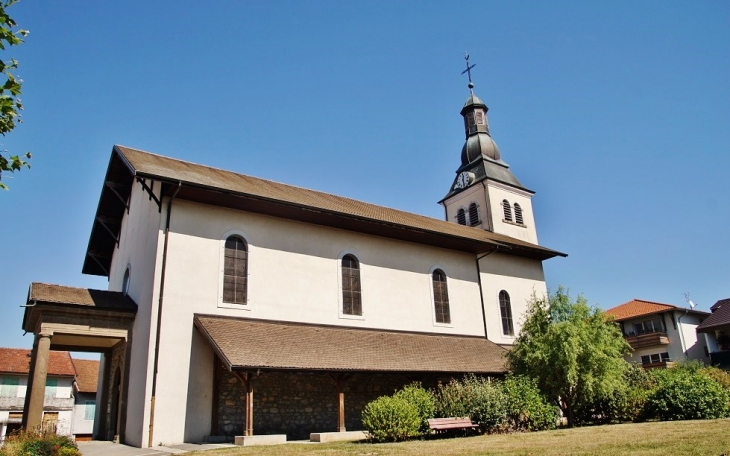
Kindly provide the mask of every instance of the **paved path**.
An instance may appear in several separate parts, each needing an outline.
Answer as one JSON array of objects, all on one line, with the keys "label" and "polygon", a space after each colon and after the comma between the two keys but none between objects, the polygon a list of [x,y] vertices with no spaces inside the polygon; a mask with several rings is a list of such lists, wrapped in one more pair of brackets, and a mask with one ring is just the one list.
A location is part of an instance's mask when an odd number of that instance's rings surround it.
[{"label": "paved path", "polygon": [[92,441],[88,442],[77,442],[79,449],[83,456],[167,456],[174,455],[191,451],[205,450],[230,447],[235,446],[232,444],[182,444],[168,447],[164,446],[159,446],[152,448],[138,448],[106,441]]}]

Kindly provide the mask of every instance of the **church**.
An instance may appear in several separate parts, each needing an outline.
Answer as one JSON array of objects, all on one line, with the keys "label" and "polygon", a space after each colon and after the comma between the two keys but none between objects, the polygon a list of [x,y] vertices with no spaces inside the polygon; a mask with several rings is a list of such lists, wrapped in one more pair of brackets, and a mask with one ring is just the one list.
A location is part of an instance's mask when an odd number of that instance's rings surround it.
[{"label": "church", "polygon": [[462,108],[465,138],[460,157],[454,152],[456,174],[445,182],[445,221],[116,145],[112,149],[92,227],[82,273],[108,277],[109,290],[93,290],[32,282],[21,327],[35,335],[23,420],[26,429],[41,423],[49,350],[102,352],[94,436],[141,447],[284,433],[288,439],[307,439],[311,433],[361,430],[360,414],[367,402],[416,380],[428,387],[468,373],[499,377],[506,373],[504,353],[515,340],[529,298],[547,294],[542,261],[565,254],[539,245],[531,200],[533,193],[515,177],[490,134],[486,104],[475,95],[470,81],[470,94]]}]

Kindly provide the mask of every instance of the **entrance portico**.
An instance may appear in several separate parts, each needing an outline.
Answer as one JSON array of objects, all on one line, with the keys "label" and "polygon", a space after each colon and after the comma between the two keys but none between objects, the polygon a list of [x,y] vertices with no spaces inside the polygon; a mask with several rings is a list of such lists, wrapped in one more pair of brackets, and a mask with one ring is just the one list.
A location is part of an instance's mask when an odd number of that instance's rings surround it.
[{"label": "entrance portico", "polygon": [[[30,362],[28,382],[21,427],[26,431],[38,430],[42,423],[44,398],[49,355],[51,350],[91,352],[100,352],[104,355],[103,364],[104,368],[100,414],[95,427],[95,439],[123,439],[123,433],[126,416],[124,412],[128,391],[127,381],[129,352],[131,347],[132,327],[138,307],[131,298],[123,293],[36,283],[31,283],[23,321],[23,329],[35,336]],[[111,385],[110,376],[115,373],[119,376],[119,382],[115,382],[115,389],[110,396]],[[105,413],[111,399],[109,410],[116,411],[111,417]]]}]

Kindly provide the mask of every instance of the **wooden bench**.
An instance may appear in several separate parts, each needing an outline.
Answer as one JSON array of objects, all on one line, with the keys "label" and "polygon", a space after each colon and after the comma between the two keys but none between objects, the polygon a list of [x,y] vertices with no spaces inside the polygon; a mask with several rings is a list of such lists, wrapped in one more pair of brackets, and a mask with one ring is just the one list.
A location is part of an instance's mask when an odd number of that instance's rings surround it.
[{"label": "wooden bench", "polygon": [[448,418],[433,418],[427,420],[430,429],[436,432],[438,432],[459,429],[472,429],[480,427],[473,423],[469,417],[463,417],[459,418],[455,417],[450,417]]}]

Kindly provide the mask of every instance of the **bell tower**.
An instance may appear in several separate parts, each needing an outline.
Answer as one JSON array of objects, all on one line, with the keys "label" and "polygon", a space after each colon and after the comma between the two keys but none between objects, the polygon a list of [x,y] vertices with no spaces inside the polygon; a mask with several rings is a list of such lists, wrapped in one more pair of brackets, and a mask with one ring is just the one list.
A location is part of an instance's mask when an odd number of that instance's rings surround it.
[{"label": "bell tower", "polygon": [[447,194],[439,203],[444,205],[447,221],[506,235],[536,244],[538,243],[531,201],[534,192],[524,187],[511,172],[508,164],[502,160],[501,153],[490,133],[487,115],[488,108],[484,102],[474,94],[474,85],[471,79],[471,71],[476,65],[470,65],[468,52],[466,56],[466,69],[462,73],[468,74],[470,94],[460,112],[464,120],[465,141],[461,153],[461,165],[457,168],[455,177]]}]

